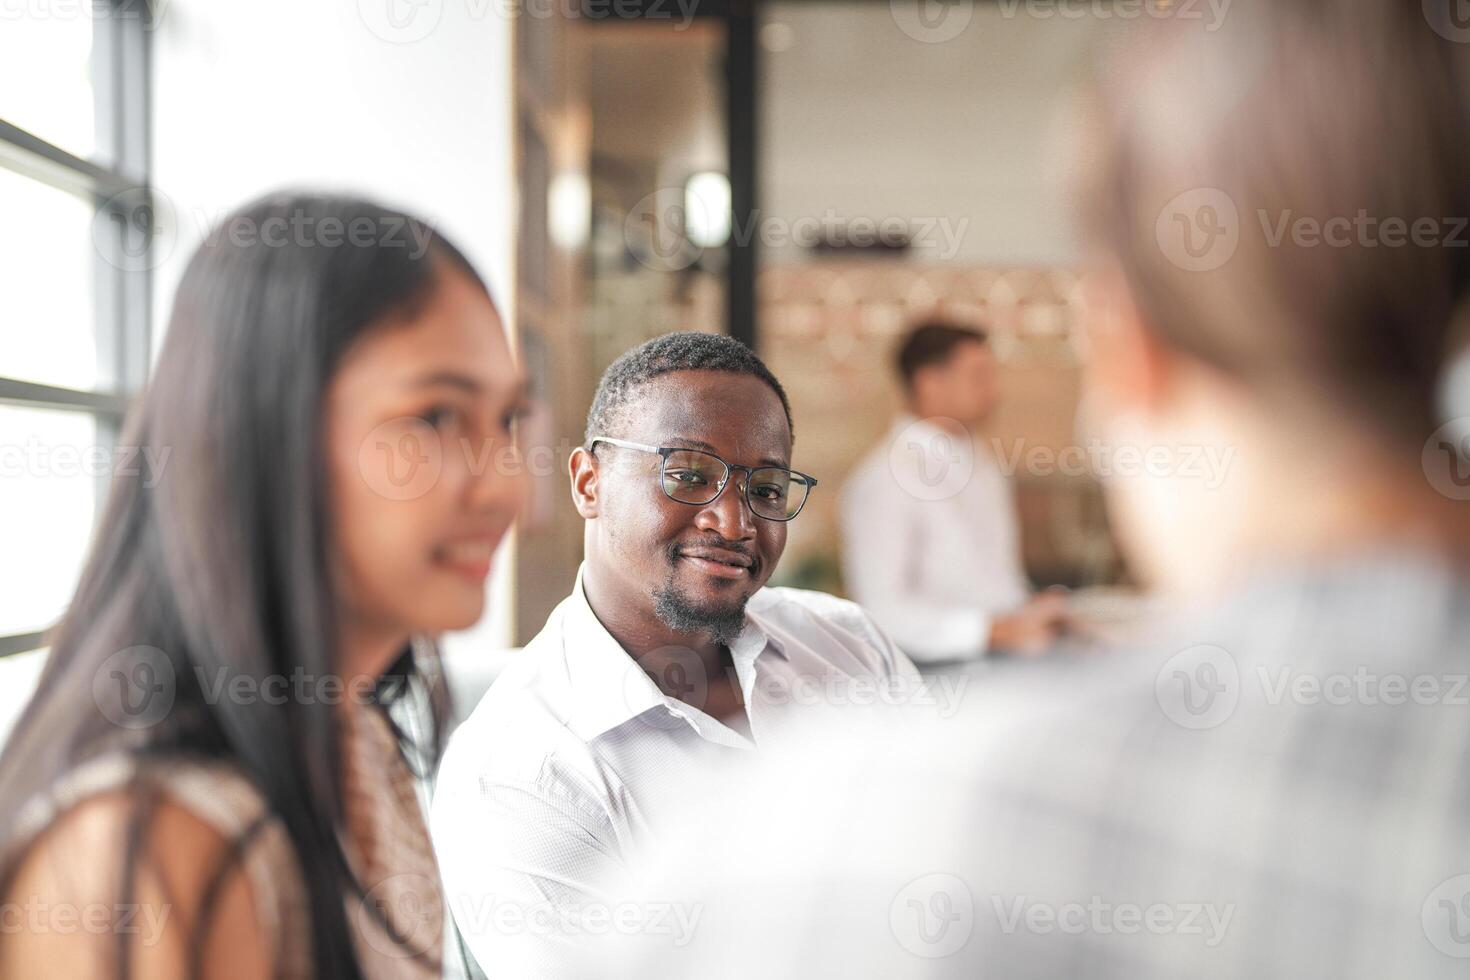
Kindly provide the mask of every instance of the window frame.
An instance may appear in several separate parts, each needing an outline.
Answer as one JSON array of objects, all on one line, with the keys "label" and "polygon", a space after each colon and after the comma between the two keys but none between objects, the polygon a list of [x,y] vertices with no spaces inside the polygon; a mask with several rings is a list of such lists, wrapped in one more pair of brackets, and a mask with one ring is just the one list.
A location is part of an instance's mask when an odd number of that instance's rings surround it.
[{"label": "window frame", "polygon": [[[146,207],[150,223],[157,198],[150,182],[150,39],[156,20],[149,0],[97,0],[93,7],[92,67],[98,159],[81,158],[0,118],[0,167],[89,201],[110,234],[98,240],[93,263],[97,347],[101,381],[97,390],[81,390],[19,380],[5,376],[0,366],[0,405],[86,413],[96,420],[98,447],[115,449],[130,400],[143,386],[150,362],[153,228],[139,229],[135,223],[139,207]],[[0,635],[0,658],[43,646],[45,631]],[[105,503],[111,476],[98,476],[97,514]]]}]

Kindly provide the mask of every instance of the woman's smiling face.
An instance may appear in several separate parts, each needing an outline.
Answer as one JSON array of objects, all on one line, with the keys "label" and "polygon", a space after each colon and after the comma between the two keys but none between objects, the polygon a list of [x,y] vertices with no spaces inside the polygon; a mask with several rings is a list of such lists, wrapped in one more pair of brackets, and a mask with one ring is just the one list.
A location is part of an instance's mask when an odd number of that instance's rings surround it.
[{"label": "woman's smiling face", "polygon": [[525,409],[522,381],[509,350],[502,321],[483,289],[450,263],[440,262],[431,295],[408,317],[389,321],[363,335],[346,353],[327,390],[324,407],[335,568],[342,614],[353,632],[384,636],[443,632],[472,626],[482,615],[492,555],[517,514],[525,492],[521,459],[514,437],[515,422]]}]

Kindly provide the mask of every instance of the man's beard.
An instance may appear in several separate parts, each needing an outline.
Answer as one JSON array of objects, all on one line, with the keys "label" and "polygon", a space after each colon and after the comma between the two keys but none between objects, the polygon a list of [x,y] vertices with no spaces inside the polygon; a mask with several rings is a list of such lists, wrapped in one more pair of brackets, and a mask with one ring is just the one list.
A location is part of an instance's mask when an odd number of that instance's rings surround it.
[{"label": "man's beard", "polygon": [[670,582],[654,591],[654,613],[663,623],[675,631],[683,633],[708,633],[716,643],[727,645],[740,635],[745,626],[745,608],[750,596],[742,596],[733,607],[711,608],[694,605]]}]

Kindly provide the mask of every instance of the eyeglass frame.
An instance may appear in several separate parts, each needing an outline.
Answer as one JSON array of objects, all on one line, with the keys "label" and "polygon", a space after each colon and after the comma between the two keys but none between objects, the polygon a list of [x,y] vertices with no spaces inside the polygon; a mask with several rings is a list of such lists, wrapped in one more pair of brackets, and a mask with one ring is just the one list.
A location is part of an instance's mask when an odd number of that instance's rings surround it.
[{"label": "eyeglass frame", "polygon": [[[730,463],[715,453],[689,447],[660,447],[609,437],[595,437],[588,443],[588,451],[594,454],[597,443],[605,443],[618,447],[657,455],[661,458],[659,480],[660,491],[670,500],[687,506],[704,507],[714,503],[722,496],[735,472],[742,472],[746,475],[741,495],[752,516],[759,519],[779,523],[787,523],[793,520],[801,513],[810,497],[811,490],[817,486],[817,479],[807,474],[785,467],[767,465],[751,467]],[[671,455],[680,452],[691,452],[709,456],[718,461],[726,468],[726,473],[710,500],[700,503],[682,500],[672,496],[664,486],[664,470]],[[784,470],[803,481],[808,490],[796,512],[785,518],[770,517],[757,512],[752,505],[748,494],[753,472],[764,469]]]}]

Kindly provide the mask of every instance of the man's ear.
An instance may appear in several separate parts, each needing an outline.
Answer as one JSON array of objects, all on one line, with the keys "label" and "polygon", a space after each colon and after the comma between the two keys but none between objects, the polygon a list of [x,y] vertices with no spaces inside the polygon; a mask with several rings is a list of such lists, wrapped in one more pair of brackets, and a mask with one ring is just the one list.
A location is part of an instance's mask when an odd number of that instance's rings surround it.
[{"label": "man's ear", "polygon": [[592,453],[581,447],[577,447],[571,453],[568,462],[572,500],[580,516],[584,519],[591,519],[599,516],[599,475],[598,460]]},{"label": "man's ear", "polygon": [[1088,327],[1089,359],[1093,385],[1114,410],[1153,414],[1169,400],[1175,371],[1174,355],[1146,324],[1120,271],[1114,267],[1091,276],[1088,286],[1090,315]]}]

